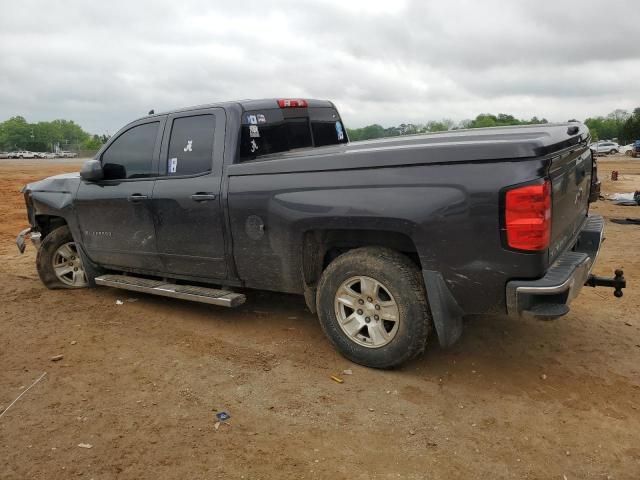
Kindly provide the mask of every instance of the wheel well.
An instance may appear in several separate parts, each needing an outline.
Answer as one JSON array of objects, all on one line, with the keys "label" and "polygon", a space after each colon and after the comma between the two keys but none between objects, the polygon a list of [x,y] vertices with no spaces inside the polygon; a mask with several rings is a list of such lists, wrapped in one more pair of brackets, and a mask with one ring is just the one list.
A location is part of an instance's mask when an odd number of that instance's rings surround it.
[{"label": "wheel well", "polygon": [[63,217],[47,215],[36,215],[35,220],[37,226],[42,235],[42,238],[46,237],[50,232],[59,227],[67,224],[66,220]]},{"label": "wheel well", "polygon": [[421,269],[421,265],[416,247],[412,239],[406,234],[390,231],[333,229],[331,230],[316,230],[305,232],[303,244],[303,271],[305,284],[311,287],[315,286],[323,270],[338,256],[352,249],[368,246],[378,246],[390,248],[406,255]]}]

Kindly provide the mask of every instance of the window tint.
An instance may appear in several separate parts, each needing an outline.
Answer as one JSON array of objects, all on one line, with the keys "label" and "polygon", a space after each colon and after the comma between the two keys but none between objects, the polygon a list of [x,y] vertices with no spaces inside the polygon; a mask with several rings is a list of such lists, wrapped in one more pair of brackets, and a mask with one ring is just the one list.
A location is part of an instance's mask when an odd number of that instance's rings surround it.
[{"label": "window tint", "polygon": [[211,170],[215,122],[215,118],[212,114],[178,118],[173,121],[169,145],[166,169],[168,175],[187,175],[207,172]]},{"label": "window tint", "polygon": [[303,109],[274,109],[244,113],[241,131],[241,137],[240,156],[241,160],[250,160],[259,156],[288,151],[293,149],[315,147],[338,144],[347,142],[346,135],[338,114],[333,108],[322,107]]},{"label": "window tint", "polygon": [[[309,127],[309,121],[305,118],[290,118],[276,123],[261,125],[243,125],[241,135],[241,157],[252,157],[287,151],[292,149],[308,147],[312,147],[311,133]],[[254,133],[250,130],[255,127]]]},{"label": "window tint", "polygon": [[102,155],[102,163],[105,179],[141,178],[155,175],[152,171],[153,155],[157,137],[159,122],[153,122],[134,127],[126,131],[115,140]]}]

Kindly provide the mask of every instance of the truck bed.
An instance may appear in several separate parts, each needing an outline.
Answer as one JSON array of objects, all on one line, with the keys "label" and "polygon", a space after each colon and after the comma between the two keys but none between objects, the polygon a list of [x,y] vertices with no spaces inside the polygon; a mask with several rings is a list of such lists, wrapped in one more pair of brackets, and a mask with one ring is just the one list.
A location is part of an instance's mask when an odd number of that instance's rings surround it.
[{"label": "truck bed", "polygon": [[440,133],[402,136],[316,148],[302,149],[276,154],[263,156],[255,160],[229,166],[229,175],[241,175],[334,170],[408,165],[515,160],[545,156],[585,141],[589,134],[585,125],[574,123],[558,123],[537,125],[459,130]]}]

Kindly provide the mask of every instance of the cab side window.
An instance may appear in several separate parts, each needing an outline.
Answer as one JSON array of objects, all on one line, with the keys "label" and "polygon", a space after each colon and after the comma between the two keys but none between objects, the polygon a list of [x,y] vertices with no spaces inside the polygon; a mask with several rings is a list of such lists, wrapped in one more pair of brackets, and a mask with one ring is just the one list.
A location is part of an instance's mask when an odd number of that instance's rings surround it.
[{"label": "cab side window", "polygon": [[215,116],[210,114],[185,117],[180,117],[173,120],[169,144],[166,171],[168,176],[201,174],[211,171],[213,158],[213,148],[215,124]]},{"label": "cab side window", "polygon": [[156,175],[153,171],[153,158],[158,132],[159,122],[153,122],[133,127],[126,131],[115,140],[102,155],[102,165],[105,179],[129,179],[150,177]]}]

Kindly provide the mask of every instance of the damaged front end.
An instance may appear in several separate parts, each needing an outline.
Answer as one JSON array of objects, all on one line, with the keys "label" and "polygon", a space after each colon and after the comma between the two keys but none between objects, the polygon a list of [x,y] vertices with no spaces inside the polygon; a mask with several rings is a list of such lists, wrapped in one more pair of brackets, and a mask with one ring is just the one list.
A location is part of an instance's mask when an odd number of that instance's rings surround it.
[{"label": "damaged front end", "polygon": [[16,239],[16,243],[19,250],[21,254],[25,252],[26,246],[26,238],[28,234],[30,239],[36,248],[39,249],[41,244],[41,233],[39,232],[33,231],[31,227],[21,230]]},{"label": "damaged front end", "polygon": [[31,227],[22,230],[18,235],[16,239],[16,244],[20,253],[23,254],[26,248],[26,239],[28,235],[37,250],[39,249],[41,244],[42,237],[41,233],[36,230],[36,225],[34,208],[30,190],[27,185],[20,191],[24,195],[27,212],[27,217]]}]

